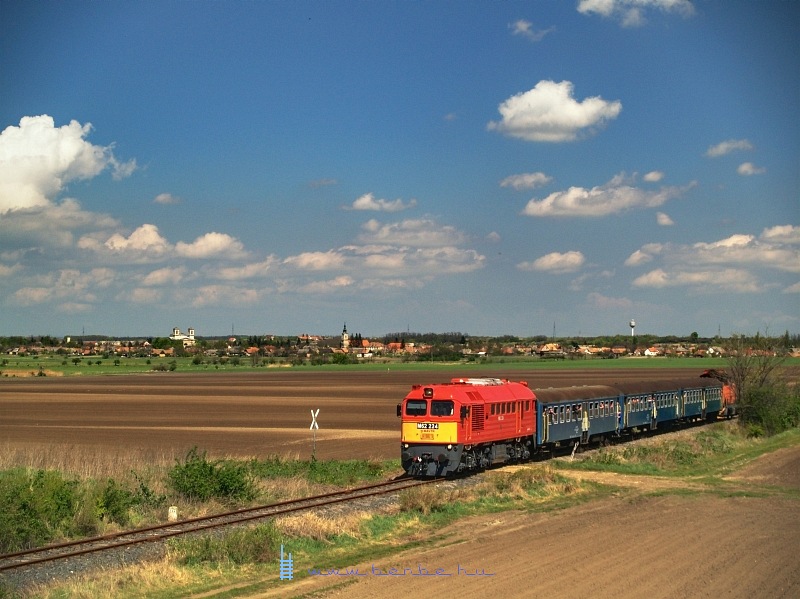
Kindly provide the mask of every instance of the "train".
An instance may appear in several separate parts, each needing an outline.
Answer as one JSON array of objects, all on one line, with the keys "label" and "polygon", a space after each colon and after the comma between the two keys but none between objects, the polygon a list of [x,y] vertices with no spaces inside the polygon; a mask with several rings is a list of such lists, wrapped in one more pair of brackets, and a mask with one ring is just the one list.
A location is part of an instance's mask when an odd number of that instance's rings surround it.
[{"label": "train", "polygon": [[609,442],[644,431],[652,431],[687,422],[711,421],[730,413],[732,398],[728,384],[719,378],[705,373],[699,377],[557,388],[531,389],[526,382],[495,378],[453,378],[450,382],[425,385],[415,385],[397,407],[397,416],[401,418],[401,463],[406,474],[415,477],[437,477],[482,470],[497,464],[522,462],[568,447],[576,448],[592,443]]}]

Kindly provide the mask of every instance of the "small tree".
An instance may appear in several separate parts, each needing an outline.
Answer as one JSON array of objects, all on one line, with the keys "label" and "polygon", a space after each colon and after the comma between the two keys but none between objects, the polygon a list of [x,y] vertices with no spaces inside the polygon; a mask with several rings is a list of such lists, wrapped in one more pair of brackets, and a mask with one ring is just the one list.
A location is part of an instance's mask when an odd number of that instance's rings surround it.
[{"label": "small tree", "polygon": [[727,368],[728,378],[734,389],[737,409],[743,426],[748,426],[756,434],[774,434],[797,425],[800,417],[800,395],[796,390],[791,390],[786,383],[781,367],[786,360],[787,355],[781,346],[780,340],[758,333],[753,337],[735,335],[731,338],[728,349]]}]

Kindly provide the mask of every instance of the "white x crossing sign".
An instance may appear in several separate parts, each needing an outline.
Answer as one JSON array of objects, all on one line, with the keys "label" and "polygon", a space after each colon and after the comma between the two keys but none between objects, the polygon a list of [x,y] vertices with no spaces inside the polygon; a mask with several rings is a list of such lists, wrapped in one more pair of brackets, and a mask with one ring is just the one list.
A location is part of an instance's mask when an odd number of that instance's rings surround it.
[{"label": "white x crossing sign", "polygon": [[317,429],[319,429],[318,423],[317,423],[316,419],[319,413],[320,409],[315,410],[317,411],[311,410],[312,420],[310,428],[310,430]]}]

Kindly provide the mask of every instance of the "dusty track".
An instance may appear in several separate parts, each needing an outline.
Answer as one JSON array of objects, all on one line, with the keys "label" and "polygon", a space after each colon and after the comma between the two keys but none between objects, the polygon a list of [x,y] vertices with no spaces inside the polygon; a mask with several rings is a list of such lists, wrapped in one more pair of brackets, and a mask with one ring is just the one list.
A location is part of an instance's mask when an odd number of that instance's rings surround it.
[{"label": "dusty track", "polygon": [[651,369],[496,371],[480,373],[459,371],[434,373],[404,372],[300,372],[208,374],[156,373],[143,375],[95,377],[0,379],[0,440],[11,446],[57,445],[71,447],[150,449],[169,454],[181,454],[195,445],[212,455],[245,457],[274,455],[309,458],[312,448],[310,409],[319,409],[316,456],[321,459],[346,458],[393,458],[398,456],[399,427],[394,406],[406,395],[412,384],[446,381],[455,376],[494,376],[528,381],[531,387],[543,387],[609,383],[620,380],[665,378],[698,374],[699,368],[688,370]]},{"label": "dusty track", "polygon": [[[800,467],[800,446],[763,456],[727,480],[736,496],[726,496],[693,481],[682,485],[680,480],[605,474],[593,479],[622,489],[617,495],[576,507],[544,514],[511,512],[471,518],[447,528],[420,549],[354,565],[363,576],[310,576],[300,580],[276,582],[270,590],[249,596],[264,599],[276,597],[344,597],[351,598],[453,596],[465,599],[492,597],[535,598],[612,597],[616,599],[722,597],[794,598],[800,595],[800,571],[797,567],[796,547],[800,547]],[[441,569],[443,576],[420,576],[420,567],[430,575]],[[405,576],[376,576],[388,573],[392,567]],[[591,479],[593,473],[572,473]]]}]

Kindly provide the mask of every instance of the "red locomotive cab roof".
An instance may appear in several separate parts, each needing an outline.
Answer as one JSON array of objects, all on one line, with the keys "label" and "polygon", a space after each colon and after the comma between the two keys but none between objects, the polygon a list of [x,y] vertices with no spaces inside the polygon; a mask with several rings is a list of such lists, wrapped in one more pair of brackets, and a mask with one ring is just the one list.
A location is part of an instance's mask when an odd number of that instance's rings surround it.
[{"label": "red locomotive cab roof", "polygon": [[533,392],[529,389],[526,382],[512,382],[507,380],[494,378],[453,378],[450,383],[444,383],[425,385],[412,385],[412,391],[407,397],[434,399],[450,399],[465,403],[471,403],[477,401],[511,401],[521,399],[535,399]]}]

